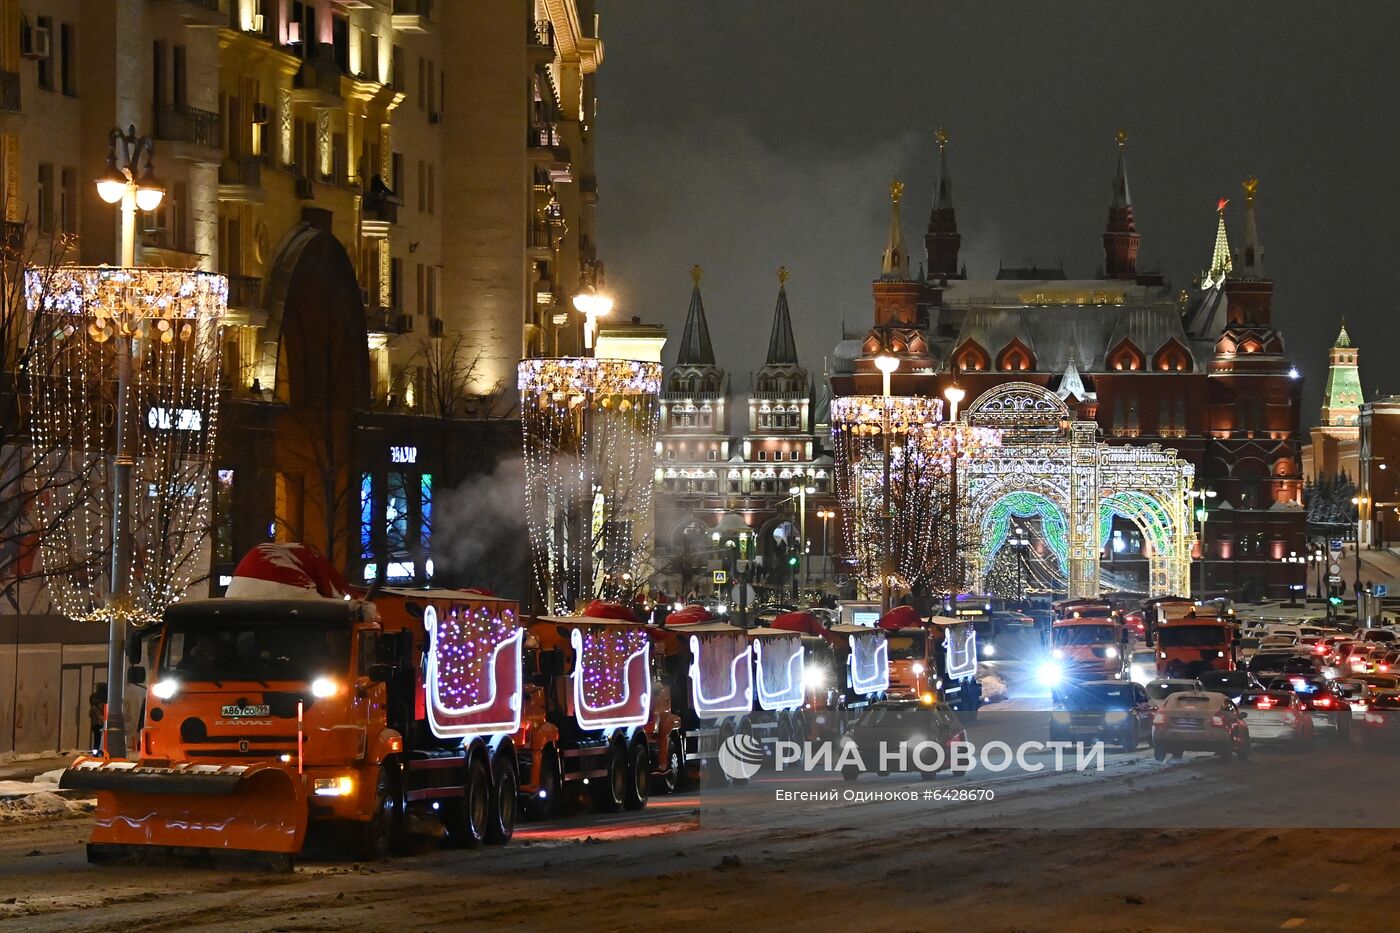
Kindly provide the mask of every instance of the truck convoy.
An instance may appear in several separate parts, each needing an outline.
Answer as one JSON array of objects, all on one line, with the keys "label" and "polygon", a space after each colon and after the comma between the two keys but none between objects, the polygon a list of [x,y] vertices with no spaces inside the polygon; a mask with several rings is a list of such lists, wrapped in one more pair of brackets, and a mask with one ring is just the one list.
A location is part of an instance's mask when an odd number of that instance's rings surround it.
[{"label": "truck convoy", "polygon": [[[339,834],[359,857],[382,857],[411,824],[439,823],[449,844],[506,843],[513,833],[522,774],[532,801],[565,782],[598,780],[594,798],[607,806],[644,805],[652,761],[642,728],[651,718],[650,636],[640,624],[590,618],[521,620],[515,602],[465,590],[379,590],[359,599],[316,553],[297,545],[266,544],[240,561],[228,598],[177,603],[137,643],[130,680],[149,684],[137,761],[80,757],[63,774],[60,787],[95,791],[98,803],[88,859],[100,862],[143,847],[254,852],[282,867],[303,848],[309,826]],[[525,680],[527,642],[531,651],[530,681]],[[139,659],[149,655],[151,677]]]},{"label": "truck convoy", "polygon": [[935,616],[925,622],[911,606],[899,606],[890,610],[879,622],[886,634],[889,663],[889,685],[886,697],[893,699],[943,699],[955,709],[974,716],[980,704],[981,693],[977,678],[978,640],[974,624],[966,620]]}]

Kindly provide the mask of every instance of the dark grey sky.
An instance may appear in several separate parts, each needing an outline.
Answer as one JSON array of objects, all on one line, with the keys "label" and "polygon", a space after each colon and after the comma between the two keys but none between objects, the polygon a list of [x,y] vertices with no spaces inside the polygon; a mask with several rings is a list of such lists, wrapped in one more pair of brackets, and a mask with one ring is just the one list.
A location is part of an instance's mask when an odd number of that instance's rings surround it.
[{"label": "dark grey sky", "polygon": [[1218,197],[1233,198],[1227,218],[1235,245],[1244,233],[1239,182],[1252,172],[1260,178],[1258,212],[1266,266],[1276,282],[1275,318],[1307,383],[1305,425],[1315,419],[1331,340],[1343,314],[1361,349],[1365,393],[1399,392],[1400,308],[1393,272],[1400,243],[1398,2],[1104,2],[1100,0],[910,0],[904,2],[600,0],[606,57],[599,74],[600,247],[621,312],[666,324],[677,337],[685,318],[693,262],[705,266],[704,295],[717,353],[740,391],[764,356],[780,263],[794,270],[788,288],[800,352],[815,375],[846,324],[861,331],[871,322],[870,289],[888,224],[886,185],[893,176],[906,180],[904,238],[918,262],[934,176],[936,127],[951,131],[950,167],[965,259],[972,277],[994,276],[998,264],[1064,263],[1071,276],[1092,276],[1098,268],[1115,158],[1114,130],[1128,129],[1129,176],[1143,245],[1138,268],[1161,269],[1180,288],[1209,263]]}]

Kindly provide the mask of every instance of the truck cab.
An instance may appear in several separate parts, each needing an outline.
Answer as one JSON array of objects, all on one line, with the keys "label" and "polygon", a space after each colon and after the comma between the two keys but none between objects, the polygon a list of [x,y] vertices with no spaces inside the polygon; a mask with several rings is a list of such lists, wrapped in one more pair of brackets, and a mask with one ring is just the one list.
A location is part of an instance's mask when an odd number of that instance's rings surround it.
[{"label": "truck cab", "polygon": [[1204,613],[1191,612],[1185,616],[1158,624],[1155,628],[1153,643],[1156,654],[1156,668],[1159,676],[1169,678],[1194,678],[1207,670],[1230,671],[1236,669],[1236,628],[1232,621]]},{"label": "truck cab", "polygon": [[1091,680],[1116,680],[1125,678],[1125,657],[1128,644],[1128,631],[1107,603],[1085,600],[1057,604],[1057,620],[1052,623],[1050,638],[1050,659],[1042,669],[1040,680],[1056,694],[1065,687]]}]

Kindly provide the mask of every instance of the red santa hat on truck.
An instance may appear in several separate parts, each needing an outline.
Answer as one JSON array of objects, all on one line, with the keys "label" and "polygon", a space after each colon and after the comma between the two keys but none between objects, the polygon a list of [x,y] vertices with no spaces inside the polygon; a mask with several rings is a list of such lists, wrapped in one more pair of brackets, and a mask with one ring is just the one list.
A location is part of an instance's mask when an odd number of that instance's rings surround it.
[{"label": "red santa hat on truck", "polygon": [[314,550],[300,543],[263,543],[251,550],[238,564],[226,592],[228,598],[278,599],[315,598],[345,599],[350,593],[349,583],[327,560]]}]

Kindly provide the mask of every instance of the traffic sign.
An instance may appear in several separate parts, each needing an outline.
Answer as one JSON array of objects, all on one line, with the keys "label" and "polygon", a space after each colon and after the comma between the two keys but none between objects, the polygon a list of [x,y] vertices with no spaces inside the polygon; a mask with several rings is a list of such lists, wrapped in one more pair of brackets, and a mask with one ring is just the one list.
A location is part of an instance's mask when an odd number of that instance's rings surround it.
[{"label": "traffic sign", "polygon": [[716,585],[722,585],[728,582],[728,573],[724,570],[715,570],[713,573],[713,583]]},{"label": "traffic sign", "polygon": [[1336,574],[1331,574],[1328,578],[1328,582],[1334,584],[1342,582],[1340,576]]},{"label": "traffic sign", "polygon": [[1379,597],[1386,597],[1388,592],[1388,584],[1373,584],[1372,589],[1373,595]]},{"label": "traffic sign", "polygon": [[1343,550],[1343,538],[1332,538],[1329,543],[1331,551],[1339,553]]},{"label": "traffic sign", "polygon": [[1340,565],[1336,563],[1334,563],[1329,566],[1328,570],[1329,574],[1336,575],[1340,574],[1341,570]]}]

